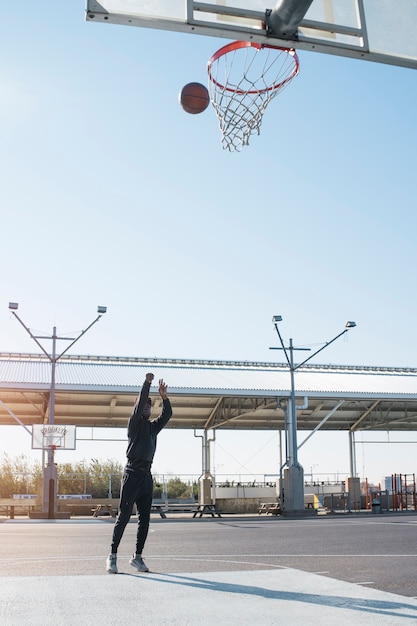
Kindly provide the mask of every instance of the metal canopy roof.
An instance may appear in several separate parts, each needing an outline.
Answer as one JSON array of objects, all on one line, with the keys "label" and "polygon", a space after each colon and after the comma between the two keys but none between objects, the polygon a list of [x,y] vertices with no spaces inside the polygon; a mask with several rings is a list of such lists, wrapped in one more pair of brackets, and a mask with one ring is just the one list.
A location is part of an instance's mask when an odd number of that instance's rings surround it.
[{"label": "metal canopy roof", "polygon": [[[278,400],[290,397],[290,374],[286,364],[125,357],[73,356],[64,355],[56,366],[55,423],[94,427],[125,427],[132,408],[147,372],[152,371],[156,379],[163,378],[167,382],[174,413],[167,427],[179,429],[284,429],[284,415]],[[297,411],[297,430],[312,430],[319,427],[323,430],[389,430],[404,431],[417,430],[417,369],[326,365],[307,364],[295,372],[296,404],[305,405],[304,399],[308,397],[308,406]],[[18,424],[13,415],[26,425],[47,422],[51,379],[51,363],[44,355],[0,353],[0,425]],[[158,415],[160,408],[159,399],[153,402],[153,415]],[[159,398],[156,385],[151,387],[151,396]]]}]

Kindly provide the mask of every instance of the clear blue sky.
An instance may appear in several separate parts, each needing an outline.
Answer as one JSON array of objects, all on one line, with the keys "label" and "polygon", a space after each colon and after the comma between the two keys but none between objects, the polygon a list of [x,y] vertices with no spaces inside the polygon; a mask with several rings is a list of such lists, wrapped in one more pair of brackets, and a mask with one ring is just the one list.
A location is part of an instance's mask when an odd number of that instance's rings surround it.
[{"label": "clear blue sky", "polygon": [[[280,357],[268,348],[278,343],[271,321],[273,313],[283,315],[282,333],[297,345],[319,345],[337,335],[347,319],[357,321],[357,328],[318,356],[318,362],[417,367],[417,309],[414,282],[416,215],[416,71],[307,52],[300,52],[301,74],[267,109],[260,132],[240,154],[222,150],[217,119],[211,107],[201,115],[187,115],[178,104],[178,92],[187,81],[206,82],[206,60],[226,41],[214,38],[84,22],[84,0],[61,3],[23,1],[0,6],[0,74],[1,262],[0,351],[38,351],[35,345],[8,311],[8,301],[20,302],[19,314],[31,329],[49,334],[55,324],[61,336],[84,329],[94,318],[97,305],[107,305],[108,313],[79,343],[73,353],[267,361]],[[276,468],[277,435],[263,432],[255,445],[228,438],[216,443],[216,464],[231,472],[243,463],[250,472],[264,473]],[[377,463],[364,470],[376,480],[385,474],[415,471],[412,444],[395,456],[394,447],[369,446],[365,453]],[[317,444],[308,443],[299,459],[306,469],[318,464],[318,472],[348,471],[347,434],[334,459],[319,435]],[[176,470],[180,445],[168,431],[164,436],[176,453],[166,461],[162,441],[154,464],[159,471]],[[188,471],[200,472],[200,446],[190,433],[196,460]],[[124,443],[113,455],[123,459]],[[230,453],[239,463],[226,461]]]}]

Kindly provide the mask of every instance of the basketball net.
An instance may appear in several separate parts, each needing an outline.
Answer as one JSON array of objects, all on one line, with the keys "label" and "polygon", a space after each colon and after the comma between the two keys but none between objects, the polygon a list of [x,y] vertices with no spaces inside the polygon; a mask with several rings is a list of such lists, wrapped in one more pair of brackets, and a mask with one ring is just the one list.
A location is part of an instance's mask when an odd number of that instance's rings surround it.
[{"label": "basketball net", "polygon": [[232,151],[240,151],[244,146],[249,144],[249,139],[252,134],[259,134],[263,115],[267,106],[274,97],[285,88],[299,72],[299,61],[295,50],[280,48],[268,45],[242,41],[235,41],[219,49],[211,58],[208,63],[209,89],[210,97],[219,121],[222,138],[223,148]]}]

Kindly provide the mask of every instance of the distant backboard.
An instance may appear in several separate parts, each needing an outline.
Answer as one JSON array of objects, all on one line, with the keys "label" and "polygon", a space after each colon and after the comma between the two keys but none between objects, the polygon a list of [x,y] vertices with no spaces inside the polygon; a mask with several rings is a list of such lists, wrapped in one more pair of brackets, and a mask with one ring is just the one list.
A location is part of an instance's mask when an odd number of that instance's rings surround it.
[{"label": "distant backboard", "polygon": [[[169,30],[286,47],[349,57],[417,69],[417,0],[277,0],[217,0],[213,3],[197,2],[192,0],[87,0],[86,20],[91,21]],[[309,7],[294,31],[290,33],[281,33],[272,17],[283,4],[290,7],[299,4]]]},{"label": "distant backboard", "polygon": [[76,425],[43,424],[32,424],[32,449],[57,449],[76,450]]}]

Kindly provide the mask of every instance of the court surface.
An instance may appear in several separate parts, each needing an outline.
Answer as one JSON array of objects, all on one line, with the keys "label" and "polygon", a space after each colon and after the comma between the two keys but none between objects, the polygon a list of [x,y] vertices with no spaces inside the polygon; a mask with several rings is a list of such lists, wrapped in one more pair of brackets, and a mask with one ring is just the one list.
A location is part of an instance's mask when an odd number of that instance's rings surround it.
[{"label": "court surface", "polygon": [[262,623],[290,625],[347,623],[354,620],[354,624],[417,624],[417,551],[416,547],[417,513],[373,515],[329,516],[294,520],[261,516],[231,516],[195,519],[186,516],[164,520],[153,515],[144,557],[151,573],[140,574],[127,563],[135,545],[136,523],[134,519],[129,523],[119,549],[117,576],[105,573],[105,558],[108,552],[113,523],[113,518],[77,518],[69,520],[30,520],[23,518],[0,522],[0,622],[6,626],[18,624],[43,625],[91,624],[92,620],[111,624],[134,623],[197,625]]}]

